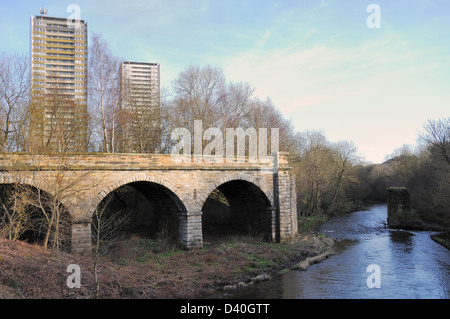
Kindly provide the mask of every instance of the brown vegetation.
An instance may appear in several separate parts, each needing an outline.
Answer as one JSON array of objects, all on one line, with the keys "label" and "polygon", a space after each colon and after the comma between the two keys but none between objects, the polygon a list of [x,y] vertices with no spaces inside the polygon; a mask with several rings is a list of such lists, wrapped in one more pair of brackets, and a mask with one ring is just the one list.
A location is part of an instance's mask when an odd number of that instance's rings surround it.
[{"label": "brown vegetation", "polygon": [[[102,263],[98,272],[100,287],[99,298],[196,298],[211,295],[217,289],[232,285],[251,282],[253,278],[268,278],[264,274],[268,275],[285,268],[290,268],[305,258],[322,254],[334,244],[331,240],[310,235],[299,235],[293,242],[284,244],[273,244],[257,242],[240,238],[207,244],[203,249],[189,251],[173,249],[162,252],[158,251],[158,243],[150,240],[134,237],[116,242],[110,252],[108,260]],[[67,253],[47,250],[40,246],[28,244],[24,242],[0,239],[0,298],[95,298],[96,292],[93,268],[93,257],[72,255]],[[78,264],[81,269],[81,288],[67,288],[66,281],[70,274],[66,271],[69,264]]]}]

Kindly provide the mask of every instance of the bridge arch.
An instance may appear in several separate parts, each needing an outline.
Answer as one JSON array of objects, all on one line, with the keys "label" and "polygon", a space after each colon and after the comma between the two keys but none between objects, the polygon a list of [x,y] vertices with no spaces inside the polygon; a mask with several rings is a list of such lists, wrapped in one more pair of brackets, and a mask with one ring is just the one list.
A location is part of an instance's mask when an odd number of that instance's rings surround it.
[{"label": "bridge arch", "polygon": [[242,174],[242,173],[236,176],[228,175],[216,181],[211,184],[199,195],[196,203],[199,208],[202,208],[210,194],[221,185],[231,181],[245,181],[255,185],[257,187],[262,191],[269,201],[272,207],[274,206],[273,193],[270,187],[267,187],[266,183],[257,179],[252,176],[248,174]]},{"label": "bridge arch", "polygon": [[[43,191],[48,194],[52,196],[59,196],[55,193],[55,189],[50,187],[55,185],[54,182],[50,183],[45,180],[33,178],[6,175],[2,174],[0,178],[0,184],[9,184],[13,185],[15,184],[22,185],[26,185]],[[75,217],[74,214],[74,206],[72,202],[72,198],[69,196],[60,196],[60,203],[66,207],[71,218]],[[54,175],[50,178],[53,179]]]},{"label": "bridge arch", "polygon": [[[96,209],[100,210],[105,209],[105,216],[119,216],[126,217],[126,222],[121,228],[121,232],[129,234],[136,234],[143,237],[155,237],[166,240],[175,240],[179,238],[180,219],[187,215],[187,209],[180,198],[178,190],[174,185],[160,178],[144,174],[136,174],[116,181],[99,192],[98,201]],[[95,219],[94,220],[92,231],[95,231],[94,227]]]},{"label": "bridge arch", "polygon": [[23,177],[4,175],[2,175],[0,179],[0,184],[12,184],[27,185],[46,192],[47,193],[51,194],[53,196],[55,195],[53,191],[48,188],[48,183],[38,182],[35,179]]},{"label": "bridge arch", "polygon": [[273,240],[273,227],[272,223],[273,217],[273,204],[272,195],[267,189],[263,183],[252,177],[247,175],[242,175],[238,176],[230,176],[223,178],[208,189],[209,193],[207,199],[201,198],[203,235],[207,241],[215,238],[233,235],[247,235]]},{"label": "bridge arch", "polygon": [[115,181],[108,186],[102,188],[98,193],[96,200],[93,204],[94,208],[98,206],[98,205],[108,194],[112,192],[116,189],[122,186],[135,182],[146,182],[158,184],[165,187],[176,195],[180,201],[184,204],[183,196],[180,193],[177,187],[170,182],[161,178],[150,175],[139,173],[141,174],[135,174],[125,178],[119,179]]},{"label": "bridge arch", "polygon": [[35,182],[35,180],[30,178],[14,177],[2,175],[0,178],[0,201],[2,209],[0,211],[0,220],[7,223],[6,227],[13,230],[14,234],[11,233],[7,234],[8,238],[12,235],[14,239],[23,240],[59,250],[63,250],[70,251],[71,245],[72,216],[70,208],[70,203],[65,197],[60,194],[56,194],[44,184]]}]

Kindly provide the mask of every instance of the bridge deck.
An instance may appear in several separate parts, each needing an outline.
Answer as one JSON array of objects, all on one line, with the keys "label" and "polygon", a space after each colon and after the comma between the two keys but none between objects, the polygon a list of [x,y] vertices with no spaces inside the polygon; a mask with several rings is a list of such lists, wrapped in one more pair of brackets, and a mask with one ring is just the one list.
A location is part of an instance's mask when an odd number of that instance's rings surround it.
[{"label": "bridge deck", "polygon": [[278,156],[268,156],[263,158],[249,159],[248,157],[242,158],[234,158],[232,162],[224,157],[215,156],[203,157],[186,157],[182,155],[160,154],[110,154],[98,153],[58,155],[37,155],[17,153],[4,153],[0,155],[0,171],[23,171],[30,170],[35,171],[58,170],[62,169],[67,170],[254,170],[280,168],[288,168],[288,162],[284,152],[280,152]]}]

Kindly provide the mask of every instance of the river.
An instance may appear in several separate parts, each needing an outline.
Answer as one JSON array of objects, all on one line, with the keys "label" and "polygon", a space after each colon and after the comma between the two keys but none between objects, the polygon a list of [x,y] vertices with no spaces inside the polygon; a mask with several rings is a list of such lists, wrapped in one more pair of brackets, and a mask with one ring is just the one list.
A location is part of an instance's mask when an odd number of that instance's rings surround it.
[{"label": "river", "polygon": [[325,298],[342,299],[358,298],[363,299],[450,299],[450,251],[432,240],[429,235],[434,232],[422,231],[392,230],[385,228],[387,209],[385,205],[381,205],[330,220],[321,227],[322,233],[339,241],[336,254],[321,262],[311,266],[305,271],[290,271],[286,273],[273,275],[271,280],[263,282],[221,294],[218,298],[277,299]]}]

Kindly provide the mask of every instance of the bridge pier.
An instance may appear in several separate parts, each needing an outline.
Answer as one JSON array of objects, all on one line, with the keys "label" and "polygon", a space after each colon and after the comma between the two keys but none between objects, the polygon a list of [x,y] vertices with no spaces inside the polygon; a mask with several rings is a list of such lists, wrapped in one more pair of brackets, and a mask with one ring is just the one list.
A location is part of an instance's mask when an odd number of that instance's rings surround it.
[{"label": "bridge pier", "polygon": [[90,254],[92,246],[91,231],[91,222],[86,220],[75,220],[72,224],[72,236],[71,240],[72,242],[71,253],[81,255]]},{"label": "bridge pier", "polygon": [[179,227],[179,242],[185,249],[202,248],[203,246],[202,221],[202,211],[196,211],[194,212],[189,212],[185,214],[180,214]]},{"label": "bridge pier", "polygon": [[295,186],[295,182],[293,176],[289,173],[287,169],[280,169],[277,173],[274,174],[274,189],[275,205],[277,208],[275,220],[276,220],[276,226],[277,234],[276,241],[282,242],[289,241],[298,231]]},{"label": "bridge pier", "polygon": [[[202,211],[198,211],[179,215],[179,242],[181,246],[187,249],[202,248],[203,246],[202,223]],[[91,253],[92,247],[91,225],[91,221],[86,219],[73,220],[72,227],[72,238],[71,236],[72,245],[71,249],[73,254],[84,255]]]}]

